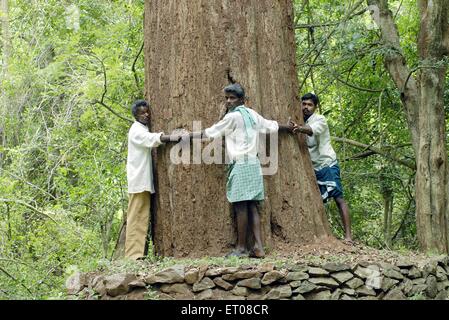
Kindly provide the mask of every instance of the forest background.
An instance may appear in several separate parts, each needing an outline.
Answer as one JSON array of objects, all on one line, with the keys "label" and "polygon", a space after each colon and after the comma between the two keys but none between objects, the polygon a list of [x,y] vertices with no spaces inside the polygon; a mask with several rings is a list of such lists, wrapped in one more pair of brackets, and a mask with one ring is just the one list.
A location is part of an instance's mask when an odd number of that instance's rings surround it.
[{"label": "forest background", "polygon": [[[129,107],[134,100],[143,97],[144,66],[142,53],[144,1],[121,0],[111,1],[1,0],[2,44],[1,48],[0,139],[0,299],[48,299],[64,297],[64,280],[76,270],[90,270],[109,263],[113,255],[127,203],[125,162],[126,158],[127,134],[132,118]],[[399,91],[384,66],[385,50],[381,42],[379,28],[373,20],[365,3],[354,7],[357,1],[295,0],[295,29],[297,44],[297,68],[301,94],[312,91],[318,94],[321,100],[320,112],[327,117],[335,149],[340,160],[345,196],[350,207],[354,237],[359,242],[378,249],[406,251],[418,249],[415,212],[415,177],[414,154]],[[407,62],[412,68],[418,66],[417,41],[419,26],[419,12],[415,0],[388,1],[400,35],[400,43]],[[331,202],[325,209],[335,235],[342,237],[342,228],[337,208]],[[158,101],[152,101],[153,108],[158,108]],[[445,106],[449,98],[445,90]]]}]

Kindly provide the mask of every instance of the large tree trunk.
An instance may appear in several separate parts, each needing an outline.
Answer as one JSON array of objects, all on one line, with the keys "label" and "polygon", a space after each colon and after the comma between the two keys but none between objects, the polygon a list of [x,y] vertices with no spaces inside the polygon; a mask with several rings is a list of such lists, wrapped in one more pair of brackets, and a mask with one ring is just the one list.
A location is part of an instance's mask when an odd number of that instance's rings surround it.
[{"label": "large tree trunk", "polygon": [[[192,121],[201,121],[202,129],[208,127],[218,120],[219,106],[223,98],[222,89],[232,77],[246,88],[249,99],[248,105],[267,118],[285,123],[290,115],[298,122],[302,123],[297,94],[298,83],[295,67],[295,46],[292,5],[290,0],[215,1],[205,0],[186,1],[164,0],[146,0],[145,5],[145,38],[146,96],[153,105],[153,131],[171,132],[175,127],[198,131],[192,125]],[[157,194],[156,209],[153,213],[153,237],[156,253],[165,256],[184,256],[223,255],[234,245],[236,239],[233,214],[225,196],[226,165],[208,164],[176,165],[170,162],[170,146],[158,147],[156,160]],[[270,248],[280,248],[284,244],[299,245],[330,235],[330,230],[317,186],[304,138],[280,133],[279,138],[279,168],[276,174],[265,178],[266,197],[262,210],[262,234],[265,245]]]},{"label": "large tree trunk", "polygon": [[[399,35],[389,8],[387,0],[367,0],[373,18],[380,28],[383,40],[388,50],[385,56],[385,64],[393,80],[400,91],[407,118],[408,126],[410,130],[416,159],[417,167],[415,188],[416,206],[417,234],[421,249],[425,251],[448,252],[448,230],[447,226],[448,216],[448,172],[446,144],[444,102],[443,98],[445,82],[446,66],[443,60],[447,53],[447,46],[449,39],[447,18],[449,5],[446,0],[419,0],[421,22],[419,39],[418,43],[420,62],[419,67],[412,71],[408,68],[399,43]],[[414,71],[418,72],[419,82],[412,75]]]}]

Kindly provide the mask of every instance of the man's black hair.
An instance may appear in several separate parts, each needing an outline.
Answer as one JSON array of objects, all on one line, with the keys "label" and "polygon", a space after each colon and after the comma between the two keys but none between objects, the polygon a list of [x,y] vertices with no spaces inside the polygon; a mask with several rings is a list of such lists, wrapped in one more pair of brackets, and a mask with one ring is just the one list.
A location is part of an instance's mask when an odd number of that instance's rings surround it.
[{"label": "man's black hair", "polygon": [[238,98],[243,98],[245,97],[245,93],[244,89],[241,85],[237,83],[233,83],[233,84],[228,85],[222,90],[226,93],[229,93],[234,95]]},{"label": "man's black hair", "polygon": [[142,99],[134,101],[134,102],[131,107],[132,113],[135,118],[137,116],[137,112],[138,108],[143,107],[149,107],[149,106],[148,102]]},{"label": "man's black hair", "polygon": [[308,100],[312,100],[315,106],[317,106],[319,104],[319,100],[318,96],[312,93],[307,93],[301,97],[301,101]]}]

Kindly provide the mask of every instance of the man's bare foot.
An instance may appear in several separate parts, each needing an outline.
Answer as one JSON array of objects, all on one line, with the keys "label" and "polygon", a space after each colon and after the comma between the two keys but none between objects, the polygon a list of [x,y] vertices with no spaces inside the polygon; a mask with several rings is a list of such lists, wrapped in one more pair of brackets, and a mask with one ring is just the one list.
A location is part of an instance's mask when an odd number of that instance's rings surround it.
[{"label": "man's bare foot", "polygon": [[249,255],[249,253],[245,250],[238,249],[234,249],[225,256],[226,257],[248,257]]},{"label": "man's bare foot", "polygon": [[259,258],[263,258],[265,257],[265,253],[263,249],[261,249],[254,247],[250,254],[250,257]]}]

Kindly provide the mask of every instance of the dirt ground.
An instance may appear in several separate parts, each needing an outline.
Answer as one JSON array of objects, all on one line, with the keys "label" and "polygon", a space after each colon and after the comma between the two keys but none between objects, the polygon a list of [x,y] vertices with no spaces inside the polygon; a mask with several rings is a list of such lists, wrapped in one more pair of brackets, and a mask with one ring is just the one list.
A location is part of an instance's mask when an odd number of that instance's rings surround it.
[{"label": "dirt ground", "polygon": [[429,261],[429,256],[422,253],[409,251],[403,252],[388,250],[381,250],[373,248],[357,242],[351,244],[344,241],[333,238],[327,238],[318,240],[313,243],[299,246],[293,246],[281,243],[276,244],[276,250],[271,252],[266,256],[269,258],[293,260],[295,263],[310,262],[310,261],[319,263],[326,262],[343,262],[351,264],[362,262],[385,262],[393,264],[399,261],[407,261],[422,265]]}]

